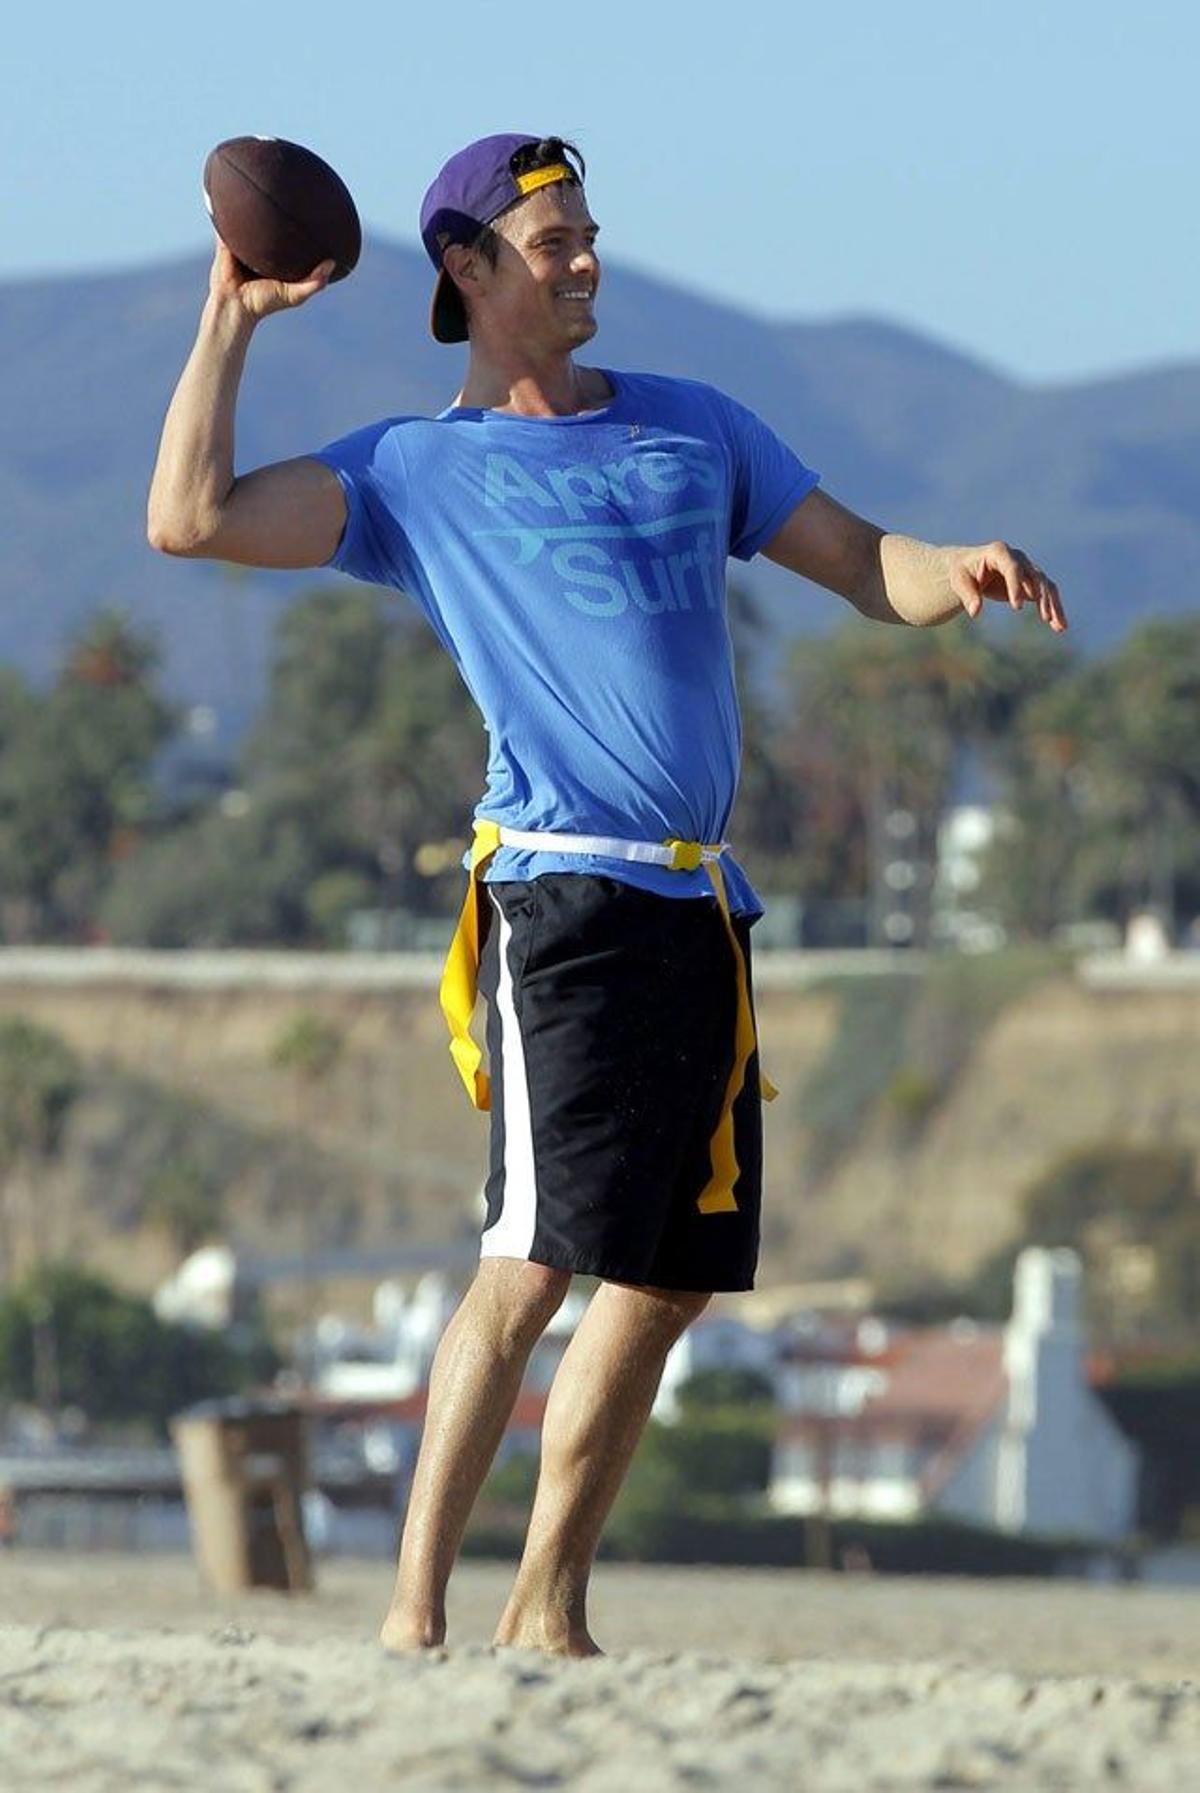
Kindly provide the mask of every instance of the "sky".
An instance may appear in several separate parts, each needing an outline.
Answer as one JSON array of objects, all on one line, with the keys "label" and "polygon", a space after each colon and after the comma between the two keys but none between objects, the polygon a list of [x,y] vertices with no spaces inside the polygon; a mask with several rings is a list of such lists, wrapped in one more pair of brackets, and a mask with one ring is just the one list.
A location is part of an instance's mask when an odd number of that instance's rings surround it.
[{"label": "sky", "polygon": [[409,8],[399,0],[246,0],[190,6],[60,3],[20,6],[5,22],[0,140],[0,280],[140,265],[206,248],[199,175],[209,147],[226,137],[257,132],[303,141],[335,165],[354,193],[368,231],[416,243],[420,197],[443,160],[466,142],[494,131],[556,132],[579,143],[589,162],[588,193],[605,256],[776,319],[874,315],[925,332],[1029,383],[1061,382],[1200,357],[1197,173],[1200,168],[1200,9],[1181,0],[1132,7],[1109,0],[912,0],[815,7],[802,0],[614,0],[552,9],[475,0]]}]

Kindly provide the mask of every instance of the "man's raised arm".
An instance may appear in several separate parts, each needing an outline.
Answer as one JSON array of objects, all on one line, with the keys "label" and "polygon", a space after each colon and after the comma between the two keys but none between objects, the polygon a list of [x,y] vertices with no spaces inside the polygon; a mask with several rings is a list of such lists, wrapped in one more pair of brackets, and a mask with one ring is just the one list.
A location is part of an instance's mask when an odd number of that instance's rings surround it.
[{"label": "man's raised arm", "polygon": [[1000,540],[977,546],[937,546],[879,529],[817,489],[802,499],[783,526],[761,550],[766,557],[838,593],[871,620],[930,627],[965,612],[973,618],[980,614],[985,598],[1005,602],[1018,611],[1028,603],[1037,608],[1041,620],[1057,633],[1067,630],[1066,614],[1056,585],[1025,553]]},{"label": "man's raised arm", "polygon": [[326,286],[333,263],[322,264],[306,282],[289,283],[246,277],[227,248],[218,242],[198,335],[167,411],[149,494],[147,532],[151,545],[165,553],[279,568],[322,566],[335,551],[345,525],[346,505],[340,482],[331,470],[313,459],[301,458],[271,465],[237,478],[234,469],[234,421],[237,396],[248,347],[256,324],[270,313],[299,305]]}]

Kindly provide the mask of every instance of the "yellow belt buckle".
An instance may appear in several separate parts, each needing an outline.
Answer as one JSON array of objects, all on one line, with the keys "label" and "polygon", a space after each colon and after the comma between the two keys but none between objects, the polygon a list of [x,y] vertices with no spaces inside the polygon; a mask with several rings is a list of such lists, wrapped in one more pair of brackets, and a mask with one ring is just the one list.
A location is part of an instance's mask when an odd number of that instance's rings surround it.
[{"label": "yellow belt buckle", "polygon": [[693,871],[699,869],[703,862],[704,849],[701,843],[674,838],[670,838],[664,843],[672,854],[672,861],[669,869],[676,870]]}]

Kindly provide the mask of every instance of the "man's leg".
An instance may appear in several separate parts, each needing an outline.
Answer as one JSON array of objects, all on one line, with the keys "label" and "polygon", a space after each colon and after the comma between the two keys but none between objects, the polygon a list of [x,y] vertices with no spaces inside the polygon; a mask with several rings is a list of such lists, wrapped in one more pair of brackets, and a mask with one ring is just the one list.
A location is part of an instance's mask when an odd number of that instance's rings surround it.
[{"label": "man's leg", "polygon": [[380,1637],[386,1648],[397,1650],[439,1644],[445,1637],[445,1591],[469,1516],[513,1410],[530,1351],[568,1291],[571,1273],[516,1259],[486,1258],[441,1338],[431,1371],[427,1414],[405,1522],[395,1589]]},{"label": "man's leg", "polygon": [[710,1300],[707,1294],[605,1282],[596,1292],[557,1370],[544,1417],[540,1473],[523,1556],[512,1592],[493,1641],[576,1656],[599,1653],[587,1629],[586,1596],[591,1568],[604,1524],[649,1415],[669,1348]]}]

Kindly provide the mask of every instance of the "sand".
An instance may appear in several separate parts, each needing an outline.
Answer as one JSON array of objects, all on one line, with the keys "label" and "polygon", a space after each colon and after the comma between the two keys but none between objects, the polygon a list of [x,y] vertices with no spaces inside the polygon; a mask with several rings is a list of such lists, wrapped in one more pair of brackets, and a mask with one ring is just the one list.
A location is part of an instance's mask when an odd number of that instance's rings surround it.
[{"label": "sand", "polygon": [[381,1790],[572,1788],[584,1793],[656,1793],[656,1789],[783,1789],[835,1793],[891,1789],[1173,1789],[1200,1788],[1200,1595],[1159,1589],[601,1566],[595,1580],[591,1619],[606,1658],[571,1664],[487,1644],[512,1573],[502,1565],[462,1564],[452,1585],[450,1648],[409,1659],[387,1659],[372,1641],[391,1579],[386,1564],[323,1563],[316,1594],[298,1600],[262,1593],[222,1601],[200,1589],[190,1564],[177,1558],[78,1557],[17,1551],[0,1558],[0,1785],[9,1793],[60,1786],[80,1792],[205,1788],[206,1793],[370,1793]]}]

